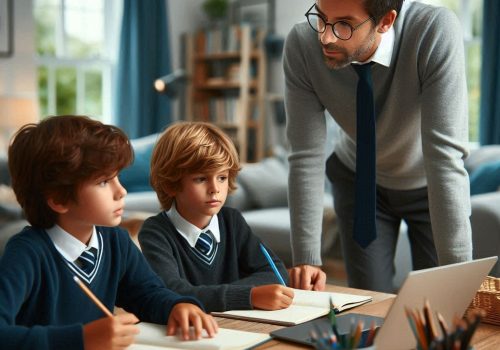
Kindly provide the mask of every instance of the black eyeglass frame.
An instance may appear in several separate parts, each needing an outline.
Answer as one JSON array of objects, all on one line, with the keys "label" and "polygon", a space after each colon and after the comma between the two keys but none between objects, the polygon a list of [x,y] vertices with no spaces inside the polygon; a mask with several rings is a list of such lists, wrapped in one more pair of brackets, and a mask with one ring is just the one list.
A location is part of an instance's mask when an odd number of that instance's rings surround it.
[{"label": "black eyeglass frame", "polygon": [[[362,22],[355,26],[352,25],[344,20],[340,20],[333,23],[326,21],[324,17],[319,13],[310,13],[311,10],[317,6],[314,3],[308,10],[305,15],[309,24],[312,29],[318,33],[324,33],[327,29],[328,25],[331,26],[332,32],[337,38],[341,40],[346,41],[352,38],[353,32],[368,21],[374,18],[371,16]],[[340,37],[336,32],[335,27],[338,23],[340,23],[350,28],[350,36],[347,38]],[[325,25],[323,31],[318,30],[318,28],[313,25],[309,17],[311,14],[319,18],[319,20],[323,21]]]}]

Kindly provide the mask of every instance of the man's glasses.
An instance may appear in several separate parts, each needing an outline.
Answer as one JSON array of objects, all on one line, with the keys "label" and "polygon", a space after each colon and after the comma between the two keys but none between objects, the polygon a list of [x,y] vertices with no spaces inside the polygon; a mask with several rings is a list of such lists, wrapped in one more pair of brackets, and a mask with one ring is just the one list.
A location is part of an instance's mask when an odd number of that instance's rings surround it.
[{"label": "man's glasses", "polygon": [[305,14],[309,24],[312,29],[319,33],[324,33],[328,25],[330,25],[333,33],[338,39],[343,40],[349,40],[352,36],[354,31],[358,29],[362,25],[372,19],[374,17],[370,17],[356,26],[352,26],[350,23],[341,20],[333,23],[328,23],[320,13],[310,12],[317,6],[314,3],[309,10]]}]

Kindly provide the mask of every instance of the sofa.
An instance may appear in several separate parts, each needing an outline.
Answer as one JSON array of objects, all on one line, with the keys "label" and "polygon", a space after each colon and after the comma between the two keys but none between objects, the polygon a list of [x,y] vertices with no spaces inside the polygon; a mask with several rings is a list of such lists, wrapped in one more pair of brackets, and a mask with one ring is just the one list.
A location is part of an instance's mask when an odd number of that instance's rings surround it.
[{"label": "sofa", "polygon": [[[238,189],[228,199],[227,204],[240,209],[254,232],[266,242],[289,266],[292,260],[289,240],[290,224],[286,196],[287,165],[285,152],[280,151],[274,156],[254,164],[245,164],[238,178]],[[471,179],[471,191],[478,194],[471,195],[471,219],[474,253],[474,259],[494,255],[500,255],[500,185],[500,145],[484,146],[472,151],[470,157],[466,159],[465,164]],[[133,166],[123,171],[120,177],[129,192],[126,198],[126,211],[123,226],[130,230],[134,239],[143,219],[160,211],[159,203],[148,182],[148,173],[151,150],[158,135],[152,135],[132,141],[136,157]],[[6,158],[0,160],[0,256],[8,239],[27,225],[11,191]],[[324,202],[323,239],[322,251],[325,256],[338,249],[335,220],[332,197],[325,190]],[[411,268],[409,244],[403,224],[396,254],[396,286],[402,282]],[[490,275],[500,277],[500,267],[497,262]]]},{"label": "sofa", "polygon": [[[483,146],[471,152],[469,158],[465,161],[465,165],[470,175],[471,189],[471,221],[473,245],[473,258],[481,258],[491,256],[500,256],[500,145],[490,145],[488,146]],[[500,277],[500,263],[497,262],[490,273],[491,276]]]},{"label": "sofa", "polygon": [[[474,259],[492,256],[500,256],[500,145],[489,145],[473,149],[464,163],[470,179],[471,203],[471,222],[473,253]],[[406,231],[406,225],[403,223],[400,229],[400,235],[397,246],[395,259],[396,273],[394,280],[394,286],[399,287],[412,267],[410,246]],[[497,262],[490,272],[491,276],[500,277],[500,263]]]}]

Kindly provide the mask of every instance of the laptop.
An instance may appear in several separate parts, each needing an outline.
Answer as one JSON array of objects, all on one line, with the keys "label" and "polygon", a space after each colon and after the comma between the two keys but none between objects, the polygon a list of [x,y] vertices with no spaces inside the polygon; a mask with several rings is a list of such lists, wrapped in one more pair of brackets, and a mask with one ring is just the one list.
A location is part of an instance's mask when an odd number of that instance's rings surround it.
[{"label": "laptop", "polygon": [[[375,338],[374,342],[377,349],[394,350],[412,349],[416,348],[416,340],[411,330],[404,311],[405,307],[422,309],[427,298],[433,311],[439,311],[450,326],[455,315],[463,315],[466,309],[474,297],[476,292],[499,257],[491,257],[410,272],[400,289],[398,294],[384,319],[378,317],[356,314],[348,314],[337,316],[337,322],[340,334],[348,333],[351,323],[363,319],[365,329],[369,328],[372,320],[380,327]],[[330,323],[326,317],[295,326],[281,329],[269,333],[273,338],[314,346],[311,337],[311,331],[317,332],[323,329],[328,329]]]}]

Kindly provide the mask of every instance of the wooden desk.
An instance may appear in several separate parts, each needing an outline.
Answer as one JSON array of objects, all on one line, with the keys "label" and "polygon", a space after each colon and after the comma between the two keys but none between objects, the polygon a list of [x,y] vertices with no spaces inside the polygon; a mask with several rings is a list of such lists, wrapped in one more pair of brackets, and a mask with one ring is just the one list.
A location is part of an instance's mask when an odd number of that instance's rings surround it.
[{"label": "wooden desk", "polygon": [[[353,312],[381,317],[385,317],[396,296],[397,295],[335,286],[327,286],[327,291],[373,296],[373,301],[346,312]],[[472,340],[473,345],[475,350],[487,350],[500,349],[500,327],[482,323],[478,328]],[[284,327],[270,324],[229,319],[217,317],[217,321],[220,327],[262,333],[268,333]],[[260,350],[267,349],[275,350],[282,349],[290,350],[297,349],[312,349],[305,346],[276,340],[272,340],[256,348]]]}]

